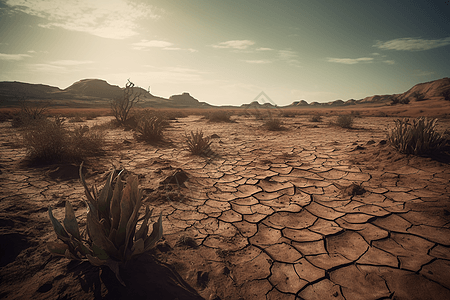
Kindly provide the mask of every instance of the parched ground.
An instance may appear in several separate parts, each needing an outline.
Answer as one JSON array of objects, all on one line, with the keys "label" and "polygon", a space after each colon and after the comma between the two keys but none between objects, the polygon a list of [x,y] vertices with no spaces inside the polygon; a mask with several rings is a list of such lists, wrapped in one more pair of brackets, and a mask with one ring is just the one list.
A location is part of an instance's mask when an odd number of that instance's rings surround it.
[{"label": "parched ground", "polygon": [[[149,197],[146,203],[154,209],[153,222],[161,213],[163,217],[164,239],[150,255],[141,257],[120,271],[127,287],[122,287],[107,268],[101,269],[51,256],[46,249],[46,243],[57,240],[48,218],[47,207],[52,205],[56,218],[63,220],[65,200],[71,201],[82,226],[86,212],[83,189],[77,178],[77,167],[57,166],[29,169],[20,165],[26,150],[17,147],[18,133],[7,122],[0,124],[0,255],[0,298],[15,299],[182,299],[357,299],[450,299],[450,169],[448,164],[427,158],[401,155],[385,143],[387,125],[393,125],[393,118],[370,117],[356,118],[355,129],[344,129],[328,124],[335,117],[325,117],[321,123],[310,123],[308,115],[284,119],[287,131],[271,132],[261,127],[261,121],[250,118],[234,116],[236,123],[209,123],[198,115],[173,120],[166,133],[166,142],[155,146],[136,142],[131,132],[118,129],[107,131],[107,155],[87,161],[88,184],[103,184],[106,174],[114,166],[139,176],[140,186]],[[216,134],[208,157],[192,156],[184,147],[184,133],[201,128],[207,136]],[[441,120],[439,130],[450,128],[450,120]],[[108,116],[92,120],[90,124],[107,121]],[[179,179],[179,185],[168,184],[166,179]],[[189,176],[183,183],[183,171]]]}]

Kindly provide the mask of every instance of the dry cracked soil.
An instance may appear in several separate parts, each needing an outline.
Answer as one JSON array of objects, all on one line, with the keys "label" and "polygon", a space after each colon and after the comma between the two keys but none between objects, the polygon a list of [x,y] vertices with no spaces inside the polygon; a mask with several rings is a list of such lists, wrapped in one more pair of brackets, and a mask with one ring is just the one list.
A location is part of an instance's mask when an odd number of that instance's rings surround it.
[{"label": "dry cracked soil", "polygon": [[[85,170],[88,184],[102,185],[112,167],[137,175],[148,205],[154,209],[152,223],[162,214],[164,238],[151,253],[143,255],[120,269],[126,287],[121,286],[109,269],[54,256],[47,251],[46,243],[57,240],[46,211],[52,205],[56,219],[63,220],[65,201],[70,201],[82,227],[86,214],[84,190],[78,179],[78,165],[55,165],[42,168],[25,168],[21,162],[25,155],[25,149],[18,147],[19,132],[7,122],[0,124],[0,256],[0,298],[11,299],[263,299],[450,299],[450,169],[447,163],[427,158],[400,154],[385,143],[387,126],[393,126],[393,118],[370,117],[356,118],[354,130],[329,125],[330,116],[320,123],[310,123],[307,115],[284,119],[286,131],[272,132],[262,128],[260,120],[239,116],[234,123],[209,123],[197,115],[173,120],[165,134],[165,143],[150,145],[133,140],[133,132],[108,128],[106,136],[106,155],[87,160]],[[212,151],[205,157],[191,155],[184,147],[184,133],[198,129],[212,137]],[[86,124],[106,122],[110,117],[101,117]],[[440,129],[450,128],[450,121],[442,120]]]}]

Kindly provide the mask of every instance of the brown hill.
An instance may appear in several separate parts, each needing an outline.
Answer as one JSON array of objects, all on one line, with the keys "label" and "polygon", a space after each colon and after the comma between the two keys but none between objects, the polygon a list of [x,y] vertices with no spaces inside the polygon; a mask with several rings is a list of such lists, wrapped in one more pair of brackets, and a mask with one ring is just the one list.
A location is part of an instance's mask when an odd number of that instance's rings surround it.
[{"label": "brown hill", "polygon": [[394,98],[403,99],[408,99],[412,102],[417,101],[416,93],[423,95],[425,100],[432,99],[437,100],[444,99],[443,93],[446,91],[450,91],[450,78],[446,77],[441,79],[415,85],[410,89],[404,93],[388,95],[376,95],[370,96],[357,100],[351,99],[346,101],[338,100],[325,103],[312,102],[308,104],[307,102],[303,100],[294,102],[286,107],[312,106],[314,107],[345,106],[361,104],[372,104],[389,105]]},{"label": "brown hill", "polygon": [[[22,99],[35,100],[46,100],[52,105],[71,107],[89,107],[93,106],[102,107],[109,106],[110,101],[123,95],[123,89],[118,86],[111,85],[104,80],[98,79],[82,79],[63,90],[51,86],[39,84],[33,84],[18,82],[0,82],[0,102],[3,107],[13,107],[19,104],[18,100]],[[446,77],[438,80],[418,84],[402,94],[384,95],[376,95],[357,100],[351,99],[346,101],[340,100],[331,101],[327,103],[312,102],[308,104],[305,100],[297,101],[283,108],[304,107],[312,107],[316,108],[325,107],[342,107],[363,104],[382,106],[390,105],[393,98],[402,99],[409,99],[411,103],[417,101],[417,97],[416,93],[422,94],[425,98],[420,100],[426,100],[430,99],[437,100],[443,99],[443,93],[450,90],[450,79]],[[200,102],[188,93],[170,96],[169,99],[155,96],[143,89],[138,87],[134,87],[134,91],[141,94],[141,100],[139,107],[161,107],[174,108],[189,107],[193,108],[206,107],[214,107],[204,102]],[[276,107],[268,104],[261,105],[258,102],[249,104],[242,104],[241,107],[246,108],[254,106],[264,108],[274,108]]]},{"label": "brown hill", "polygon": [[123,94],[123,90],[118,86],[108,84],[106,81],[97,79],[83,79],[74,83],[70,86],[65,89],[64,88],[64,92],[68,93],[74,96],[84,96],[102,98],[115,98],[119,97]]},{"label": "brown hill", "polygon": [[424,83],[421,83],[416,85],[406,92],[400,95],[401,98],[410,98],[410,100],[414,100],[414,93],[419,93],[425,96],[425,99],[438,98],[443,98],[442,94],[446,91],[450,91],[450,78],[446,77],[441,79]]},{"label": "brown hill", "polygon": [[14,82],[5,81],[0,83],[0,100],[11,99],[33,98],[36,99],[48,99],[52,98],[55,93],[63,92],[57,87],[50,86],[41,84],[34,84],[19,82],[14,81]]}]

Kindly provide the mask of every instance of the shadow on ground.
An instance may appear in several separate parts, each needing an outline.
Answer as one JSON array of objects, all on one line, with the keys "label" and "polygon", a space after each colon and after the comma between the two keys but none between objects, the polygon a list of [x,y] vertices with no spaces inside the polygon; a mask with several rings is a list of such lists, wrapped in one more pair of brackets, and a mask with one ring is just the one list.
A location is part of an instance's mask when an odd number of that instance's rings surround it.
[{"label": "shadow on ground", "polygon": [[149,299],[172,300],[176,299],[197,300],[204,299],[190,286],[189,286],[171,266],[155,260],[152,256],[144,254],[128,262],[125,266],[120,268],[120,274],[126,286],[121,285],[112,271],[107,267],[98,268],[93,266],[86,262],[81,263],[74,261],[68,264],[68,273],[72,273],[77,277],[82,289],[87,293],[93,292],[95,299]]}]

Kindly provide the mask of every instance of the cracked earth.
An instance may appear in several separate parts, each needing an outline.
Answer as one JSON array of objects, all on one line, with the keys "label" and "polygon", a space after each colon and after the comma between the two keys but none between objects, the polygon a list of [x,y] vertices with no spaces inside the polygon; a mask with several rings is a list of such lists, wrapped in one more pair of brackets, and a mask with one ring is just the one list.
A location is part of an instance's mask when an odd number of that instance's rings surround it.
[{"label": "cracked earth", "polygon": [[[450,169],[447,164],[430,159],[399,154],[385,143],[387,125],[393,125],[393,118],[364,117],[355,119],[355,129],[343,129],[328,124],[333,117],[326,117],[322,123],[310,123],[308,115],[284,119],[287,131],[270,132],[260,126],[261,121],[235,116],[236,123],[209,123],[199,116],[190,116],[172,121],[165,136],[172,144],[153,146],[135,142],[131,132],[117,129],[107,131],[107,156],[96,159],[87,168],[88,184],[102,185],[108,170],[113,166],[139,176],[140,186],[149,198],[145,202],[154,210],[152,222],[162,213],[164,237],[152,255],[168,265],[198,294],[188,299],[370,299],[450,299]],[[56,219],[63,219],[65,200],[71,201],[81,224],[86,213],[83,189],[76,176],[62,179],[56,169],[25,169],[19,165],[26,151],[15,146],[17,131],[4,122],[1,126],[0,222],[2,253],[0,276],[0,296],[9,299],[33,298],[37,299],[112,298],[111,289],[99,283],[88,285],[85,278],[92,269],[76,272],[67,272],[71,268],[69,260],[51,256],[46,250],[45,243],[56,239],[47,216],[47,206],[52,205]],[[201,128],[206,135],[216,134],[208,157],[191,156],[183,145],[184,133]],[[174,185],[166,183],[177,170],[187,173],[187,180]],[[442,120],[439,129],[450,128],[450,121]],[[108,117],[101,117],[89,124],[108,121]],[[133,281],[123,279],[129,286]],[[9,244],[17,245],[9,250]]]}]

